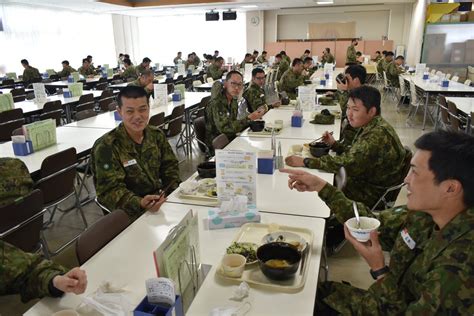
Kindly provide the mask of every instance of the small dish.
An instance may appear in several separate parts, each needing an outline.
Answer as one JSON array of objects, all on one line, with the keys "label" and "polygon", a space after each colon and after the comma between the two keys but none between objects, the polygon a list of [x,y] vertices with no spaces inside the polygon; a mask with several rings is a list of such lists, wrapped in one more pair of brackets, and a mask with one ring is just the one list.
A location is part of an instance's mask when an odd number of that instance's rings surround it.
[{"label": "small dish", "polygon": [[192,194],[198,189],[199,185],[200,184],[196,181],[188,181],[180,183],[179,187],[182,193],[187,194]]},{"label": "small dish", "polygon": [[222,271],[225,275],[230,277],[237,278],[241,277],[245,268],[246,263],[246,259],[243,255],[237,254],[225,254],[222,260],[221,265]]},{"label": "small dish", "polygon": [[226,250],[227,255],[228,254],[238,254],[243,255],[246,259],[246,266],[256,263],[258,261],[256,256],[256,252],[258,248],[258,245],[254,243],[248,242],[233,242]]},{"label": "small dish", "polygon": [[307,245],[307,241],[303,238],[297,234],[295,233],[283,231],[276,231],[268,234],[263,237],[261,242],[264,244],[274,242],[285,242],[290,244],[297,248],[300,252],[304,251]]}]

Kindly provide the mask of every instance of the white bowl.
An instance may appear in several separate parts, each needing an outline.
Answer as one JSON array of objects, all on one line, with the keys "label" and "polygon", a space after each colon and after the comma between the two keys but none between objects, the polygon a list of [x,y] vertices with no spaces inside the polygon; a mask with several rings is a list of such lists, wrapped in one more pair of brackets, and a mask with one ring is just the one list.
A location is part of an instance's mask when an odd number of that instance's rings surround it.
[{"label": "white bowl", "polygon": [[227,276],[236,278],[241,277],[245,268],[246,261],[245,257],[239,254],[227,254],[223,256],[221,268],[222,266],[223,273]]},{"label": "white bowl", "polygon": [[179,188],[180,188],[182,193],[185,194],[193,194],[197,189],[199,185],[200,184],[196,181],[188,181],[180,183]]},{"label": "white bowl", "polygon": [[355,217],[353,217],[345,222],[345,224],[348,228],[352,236],[357,240],[361,242],[367,242],[370,238],[370,233],[375,230],[377,230],[380,225],[380,221],[374,218],[366,217],[360,217],[360,228],[357,228],[357,221]]}]

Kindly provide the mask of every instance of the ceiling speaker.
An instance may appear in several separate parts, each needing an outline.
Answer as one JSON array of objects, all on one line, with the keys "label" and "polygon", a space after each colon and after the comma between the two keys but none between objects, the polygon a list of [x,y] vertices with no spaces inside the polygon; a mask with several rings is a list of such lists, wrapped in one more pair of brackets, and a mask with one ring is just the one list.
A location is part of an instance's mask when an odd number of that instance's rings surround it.
[{"label": "ceiling speaker", "polygon": [[223,14],[223,20],[236,20],[237,16],[236,12],[234,11],[224,11]]},{"label": "ceiling speaker", "polygon": [[219,19],[219,14],[220,13],[216,12],[210,11],[212,12],[206,12],[206,21],[218,21]]}]

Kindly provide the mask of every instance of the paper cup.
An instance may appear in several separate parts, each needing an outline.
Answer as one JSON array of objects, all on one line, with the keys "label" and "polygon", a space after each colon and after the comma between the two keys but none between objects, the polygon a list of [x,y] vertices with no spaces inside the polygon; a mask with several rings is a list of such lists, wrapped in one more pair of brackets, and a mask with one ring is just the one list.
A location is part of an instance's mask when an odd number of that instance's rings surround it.
[{"label": "paper cup", "polygon": [[370,238],[370,233],[375,230],[377,230],[380,225],[380,221],[374,218],[366,217],[360,217],[360,228],[357,228],[357,221],[355,217],[346,221],[345,224],[349,230],[351,235],[357,240],[361,242],[367,242]]},{"label": "paper cup", "polygon": [[221,263],[223,273],[227,276],[237,278],[242,276],[245,267],[246,259],[245,257],[239,254],[225,254],[222,260],[222,265]]},{"label": "paper cup", "polygon": [[146,280],[146,286],[148,301],[149,303],[170,306],[174,305],[175,301],[175,292],[174,285],[173,281],[167,278],[159,277],[161,278],[153,278]]}]

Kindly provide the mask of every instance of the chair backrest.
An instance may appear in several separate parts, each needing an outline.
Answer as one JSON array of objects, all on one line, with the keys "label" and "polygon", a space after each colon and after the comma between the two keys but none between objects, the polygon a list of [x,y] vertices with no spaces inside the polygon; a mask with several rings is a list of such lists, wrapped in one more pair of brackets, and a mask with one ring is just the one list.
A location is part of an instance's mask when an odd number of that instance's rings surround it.
[{"label": "chair backrest", "polygon": [[3,81],[2,79],[1,85],[3,86],[14,85],[15,83],[14,79],[4,79]]},{"label": "chair backrest", "polygon": [[452,81],[457,82],[459,81],[459,76],[455,75],[451,78]]},{"label": "chair backrest", "polygon": [[213,83],[214,81],[214,79],[210,77],[207,77],[206,81],[209,83]]},{"label": "chair backrest", "polygon": [[444,75],[441,71],[437,71],[435,74],[440,77],[444,76]]},{"label": "chair backrest", "polygon": [[184,81],[185,89],[189,91],[189,90],[193,88],[193,79],[191,78],[186,78]]},{"label": "chair backrest", "polygon": [[11,140],[11,138],[13,131],[17,129],[22,127],[25,121],[24,117],[19,119],[13,120],[1,123],[0,124],[0,142],[6,142]]},{"label": "chair backrest", "polygon": [[101,95],[99,99],[99,106],[102,112],[106,112],[110,111],[110,109],[109,105],[115,101],[115,96],[114,96],[112,91],[108,90],[104,90]]},{"label": "chair backrest", "polygon": [[439,95],[438,98],[438,106],[440,107],[441,119],[443,123],[446,127],[449,127],[450,123],[450,119],[449,116],[447,103],[446,98],[444,95]]},{"label": "chair backrest", "polygon": [[405,81],[402,76],[399,76],[400,93],[401,96],[404,96],[406,94],[406,90]]},{"label": "chair backrest", "polygon": [[167,83],[167,93],[170,94],[174,92],[174,83]]},{"label": "chair backrest", "polygon": [[58,110],[62,110],[62,104],[60,100],[55,100],[57,101],[49,101],[44,104],[42,112],[44,113]]},{"label": "chair backrest", "polygon": [[12,95],[14,102],[18,102],[23,101],[26,99],[26,93],[24,88],[14,88],[16,89],[12,89],[10,92]]},{"label": "chair backrest", "polygon": [[338,171],[339,172],[335,175],[335,179],[336,187],[340,190],[342,190],[344,188],[347,183],[347,174],[346,170],[343,165]]},{"label": "chair backrest", "polygon": [[468,80],[465,80],[464,84],[470,86],[472,81],[470,79],[466,79]]},{"label": "chair backrest", "polygon": [[102,90],[102,91],[107,89],[108,87],[108,82],[103,82],[96,84],[96,87],[95,85],[96,90]]},{"label": "chair backrest", "polygon": [[165,122],[165,114],[164,112],[160,112],[160,113],[154,115],[150,117],[149,121],[149,125],[155,126],[161,128],[164,126]]},{"label": "chair backrest", "polygon": [[435,75],[437,71],[435,70],[437,69],[432,69],[430,73],[431,75]]},{"label": "chair backrest", "polygon": [[0,123],[6,122],[14,120],[23,118],[23,110],[20,108],[17,108],[9,110],[1,112],[0,113]]},{"label": "chair backrest", "polygon": [[31,193],[17,200],[12,204],[0,207],[0,238],[26,252],[33,252],[39,249],[40,242],[40,234],[43,224],[43,217],[44,213],[43,206],[43,196],[41,190],[33,190]]},{"label": "chair backrest", "polygon": [[409,83],[410,87],[410,91],[411,105],[416,106],[417,106],[418,102],[418,98],[416,90],[416,87],[414,83],[410,79]]},{"label": "chair backrest", "polygon": [[76,109],[77,112],[86,110],[90,109],[90,110],[94,109],[95,101],[94,103],[94,98],[93,94],[89,93],[91,94],[85,94],[80,96]]},{"label": "chair backrest", "polygon": [[131,222],[127,214],[121,210],[116,210],[102,217],[80,235],[76,242],[76,255],[80,266],[84,263],[106,245],[121,232],[132,223]]},{"label": "chair backrest", "polygon": [[207,106],[211,98],[211,96],[208,96],[201,99],[199,107],[196,109],[195,113],[195,117],[201,117],[205,115],[205,109]]},{"label": "chair backrest", "polygon": [[195,82],[194,80],[192,84],[193,86],[194,87],[198,87],[203,84],[202,83],[200,80],[195,80]]},{"label": "chair backrest", "polygon": [[40,114],[40,120],[53,119],[56,121],[56,126],[60,126],[61,125],[62,109],[58,109],[60,110],[51,111]]},{"label": "chair backrest", "polygon": [[225,148],[226,145],[229,144],[229,140],[225,134],[221,134],[219,135],[213,139],[212,144],[213,148],[216,149],[221,149]]},{"label": "chair backrest", "polygon": [[35,188],[40,189],[43,193],[44,201],[45,205],[51,204],[58,201],[74,192],[74,182],[76,175],[77,157],[75,148],[70,148],[49,156],[44,159],[41,165],[40,174],[40,179],[35,184]]},{"label": "chair backrest", "polygon": [[75,116],[76,121],[78,121],[95,116],[97,115],[97,111],[96,113],[95,111],[90,109],[85,109],[87,110],[83,110],[76,113]]},{"label": "chair backrest", "polygon": [[193,122],[195,134],[198,141],[198,145],[199,149],[203,152],[207,152],[207,146],[205,145],[206,139],[206,133],[205,118],[206,117],[203,116],[196,118]]},{"label": "chair backrest", "polygon": [[387,88],[388,86],[388,81],[387,76],[385,71],[383,71],[383,76],[384,84]]},{"label": "chair backrest", "polygon": [[181,105],[174,108],[168,122],[167,135],[167,137],[172,137],[177,135],[181,132],[182,128],[182,120],[184,116],[184,105]]},{"label": "chair backrest", "polygon": [[461,124],[465,122],[462,122],[458,112],[458,110],[454,102],[448,101],[447,103],[448,107],[448,111],[450,116],[450,120],[451,126],[454,131],[463,131],[462,126]]},{"label": "chair backrest", "polygon": [[449,80],[450,79],[452,75],[449,73],[448,72],[445,76],[445,78]]}]

